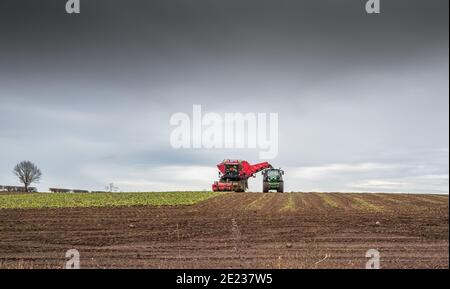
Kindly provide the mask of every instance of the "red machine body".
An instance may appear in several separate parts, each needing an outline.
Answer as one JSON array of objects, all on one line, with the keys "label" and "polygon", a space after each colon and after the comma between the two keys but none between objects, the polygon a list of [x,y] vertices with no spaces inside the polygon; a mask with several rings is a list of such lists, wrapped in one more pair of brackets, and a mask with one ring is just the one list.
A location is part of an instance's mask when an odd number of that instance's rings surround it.
[{"label": "red machine body", "polygon": [[272,167],[268,162],[264,162],[251,165],[247,161],[241,160],[233,160],[227,159],[217,165],[220,172],[220,180],[215,182],[212,186],[212,191],[232,191],[241,192],[245,191],[248,187],[248,178],[253,176],[260,171],[268,168]]}]

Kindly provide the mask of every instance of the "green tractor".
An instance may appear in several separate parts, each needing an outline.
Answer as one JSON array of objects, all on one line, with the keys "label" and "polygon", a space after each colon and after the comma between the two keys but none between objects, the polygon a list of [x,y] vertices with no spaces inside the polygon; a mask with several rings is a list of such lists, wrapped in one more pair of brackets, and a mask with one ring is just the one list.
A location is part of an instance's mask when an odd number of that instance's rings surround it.
[{"label": "green tractor", "polygon": [[282,193],[284,192],[284,183],[283,179],[284,171],[280,169],[268,168],[270,169],[267,169],[262,172],[263,178],[263,192],[265,193],[270,191],[271,190],[275,190]]}]

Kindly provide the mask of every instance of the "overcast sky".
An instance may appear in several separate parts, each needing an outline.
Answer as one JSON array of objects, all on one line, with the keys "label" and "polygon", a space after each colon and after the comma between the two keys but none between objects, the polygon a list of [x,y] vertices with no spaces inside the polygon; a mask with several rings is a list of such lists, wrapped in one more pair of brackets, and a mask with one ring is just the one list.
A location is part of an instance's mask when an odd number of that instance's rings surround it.
[{"label": "overcast sky", "polygon": [[[225,158],[240,158],[259,163],[258,150],[251,149],[241,150],[173,149],[169,143],[171,115],[177,112],[192,114],[192,104],[201,104],[204,111],[222,114],[228,112],[275,112],[279,114],[279,155],[270,163],[285,170],[285,188],[289,191],[363,191],[449,193],[449,78],[448,0],[381,0],[381,15],[367,15],[364,10],[365,0],[115,0],[81,0],[81,15],[65,14],[65,0],[1,0],[0,5],[0,184],[18,184],[12,173],[13,165],[25,159],[35,162],[44,172],[38,188],[43,191],[56,187],[99,190],[112,181],[123,191],[188,190],[207,190],[217,177],[216,164]],[[250,179],[250,189],[261,191],[261,179]]]}]

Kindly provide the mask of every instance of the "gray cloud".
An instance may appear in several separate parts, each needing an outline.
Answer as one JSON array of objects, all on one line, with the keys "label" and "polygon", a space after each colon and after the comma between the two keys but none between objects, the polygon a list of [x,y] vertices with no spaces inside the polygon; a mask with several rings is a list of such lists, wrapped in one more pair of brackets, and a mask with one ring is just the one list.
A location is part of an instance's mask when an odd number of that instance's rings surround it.
[{"label": "gray cloud", "polygon": [[[257,150],[173,150],[169,144],[169,117],[176,112],[192,113],[192,104],[200,104],[208,112],[278,112],[280,120],[280,150],[273,164],[286,168],[288,190],[368,190],[430,192],[448,192],[448,68],[448,0],[420,1],[400,0],[382,1],[382,13],[377,16],[364,14],[364,1],[210,0],[113,1],[109,0],[83,1],[81,15],[66,15],[63,1],[4,0],[0,7],[0,183],[16,183],[10,171],[15,163],[23,159],[30,159],[38,163],[44,170],[43,190],[50,186],[75,186],[98,190],[108,181],[122,182],[122,188],[137,190],[179,189],[186,181],[180,168],[210,170],[204,181],[196,179],[192,188],[207,189],[215,176],[215,164],[224,158],[233,157],[258,161]],[[308,176],[310,170],[324,173],[320,178]],[[368,163],[390,169],[365,169]],[[252,182],[252,189],[258,189],[258,179]]]}]

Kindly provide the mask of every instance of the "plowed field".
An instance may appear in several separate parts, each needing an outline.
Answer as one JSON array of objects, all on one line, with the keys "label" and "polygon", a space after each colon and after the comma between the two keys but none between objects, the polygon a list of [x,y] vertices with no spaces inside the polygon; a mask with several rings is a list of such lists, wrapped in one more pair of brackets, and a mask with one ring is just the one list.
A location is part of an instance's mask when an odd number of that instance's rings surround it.
[{"label": "plowed field", "polygon": [[365,255],[368,249],[377,249],[380,253],[380,268],[449,268],[449,195],[382,194],[306,193],[267,194],[257,193],[230,193],[220,195],[193,205],[153,207],[155,206],[18,209],[0,209],[0,268],[63,268],[66,261],[65,252],[70,249],[77,249],[80,253],[81,267],[90,268],[364,268],[368,259]]}]

